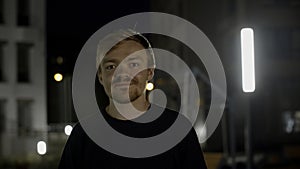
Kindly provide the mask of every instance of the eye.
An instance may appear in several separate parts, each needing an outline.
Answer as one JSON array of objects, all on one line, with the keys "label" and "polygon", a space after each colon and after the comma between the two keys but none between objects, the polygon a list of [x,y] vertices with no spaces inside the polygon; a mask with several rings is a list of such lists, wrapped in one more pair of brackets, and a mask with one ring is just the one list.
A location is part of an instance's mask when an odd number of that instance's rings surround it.
[{"label": "eye", "polygon": [[110,71],[116,68],[116,66],[114,65],[107,65],[106,67],[105,65],[105,70]]},{"label": "eye", "polygon": [[141,65],[139,63],[133,62],[134,63],[129,63],[129,66],[132,68],[139,67]]}]

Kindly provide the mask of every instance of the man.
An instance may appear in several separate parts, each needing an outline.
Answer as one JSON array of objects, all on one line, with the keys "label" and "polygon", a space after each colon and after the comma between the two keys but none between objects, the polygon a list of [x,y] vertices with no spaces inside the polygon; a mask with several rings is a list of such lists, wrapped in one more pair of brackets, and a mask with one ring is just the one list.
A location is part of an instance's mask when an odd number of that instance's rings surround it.
[{"label": "man", "polygon": [[[177,118],[184,118],[181,114],[166,108],[161,115],[152,121],[145,123],[136,122],[136,120],[150,113],[150,108],[157,108],[158,106],[149,103],[148,97],[145,88],[147,83],[153,78],[155,65],[154,55],[149,42],[143,35],[131,30],[126,30],[112,34],[103,39],[98,47],[97,56],[98,78],[104,89],[109,99],[109,103],[101,112],[108,124],[118,132],[125,135],[136,138],[145,138],[155,136],[164,132],[172,125]],[[202,152],[195,130],[192,128],[180,142],[170,149],[160,154],[154,156],[137,158],[124,157],[107,151],[93,142],[85,132],[79,123],[74,128],[67,142],[59,165],[59,169],[92,169],[96,168],[113,169],[136,169],[141,168],[154,169],[206,169],[206,165],[203,156]],[[110,49],[105,52],[107,47],[116,41],[118,42]],[[129,151],[140,151],[138,149]]]}]

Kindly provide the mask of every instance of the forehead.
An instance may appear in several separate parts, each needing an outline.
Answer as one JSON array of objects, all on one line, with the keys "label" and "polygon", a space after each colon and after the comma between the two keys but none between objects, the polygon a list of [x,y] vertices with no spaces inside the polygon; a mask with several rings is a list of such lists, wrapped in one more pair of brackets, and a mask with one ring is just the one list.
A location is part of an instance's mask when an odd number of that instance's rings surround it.
[{"label": "forehead", "polygon": [[[104,63],[108,61],[113,59],[122,60],[128,56],[128,58],[136,58],[138,57],[139,59],[146,60],[146,51],[144,50],[145,48],[139,43],[133,40],[126,40],[122,41],[110,50],[104,57],[102,63]],[[135,51],[137,55],[130,55],[134,53]],[[142,50],[144,51],[141,51]]]}]

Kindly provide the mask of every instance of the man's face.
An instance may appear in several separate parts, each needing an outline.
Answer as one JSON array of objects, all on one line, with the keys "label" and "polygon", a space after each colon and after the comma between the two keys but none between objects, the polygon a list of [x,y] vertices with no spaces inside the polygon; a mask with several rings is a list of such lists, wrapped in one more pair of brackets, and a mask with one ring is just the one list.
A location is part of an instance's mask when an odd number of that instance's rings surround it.
[{"label": "man's face", "polygon": [[99,78],[100,83],[103,85],[106,93],[110,99],[113,99],[119,103],[128,103],[145,96],[145,89],[147,81],[152,79],[153,73],[153,69],[146,69],[148,64],[147,55],[146,51],[138,51],[140,50],[144,50],[144,47],[139,43],[132,40],[127,40],[122,42],[115,48],[110,51],[103,59],[100,65]]}]

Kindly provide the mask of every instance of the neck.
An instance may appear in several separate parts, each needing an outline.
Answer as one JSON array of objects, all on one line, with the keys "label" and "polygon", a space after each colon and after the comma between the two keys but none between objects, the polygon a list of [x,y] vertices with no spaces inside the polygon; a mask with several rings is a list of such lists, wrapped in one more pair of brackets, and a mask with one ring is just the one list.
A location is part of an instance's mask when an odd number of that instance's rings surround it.
[{"label": "neck", "polygon": [[140,98],[128,103],[119,103],[110,99],[110,103],[106,108],[107,113],[111,116],[117,119],[124,120],[130,120],[136,118],[141,115],[147,111],[150,104],[146,99],[145,97],[141,98]]}]

